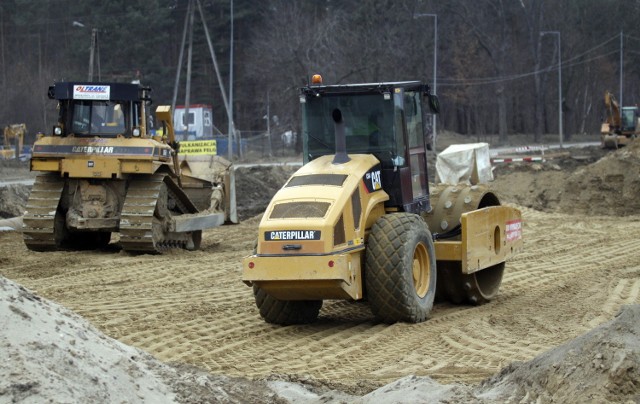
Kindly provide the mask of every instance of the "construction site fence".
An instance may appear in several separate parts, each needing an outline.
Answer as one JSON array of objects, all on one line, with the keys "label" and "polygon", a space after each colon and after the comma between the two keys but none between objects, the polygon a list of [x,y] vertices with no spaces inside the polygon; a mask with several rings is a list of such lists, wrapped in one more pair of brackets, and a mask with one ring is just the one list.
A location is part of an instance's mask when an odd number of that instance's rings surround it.
[{"label": "construction site fence", "polygon": [[293,157],[299,155],[302,148],[296,132],[288,131],[283,133],[253,132],[244,131],[239,133],[238,137],[242,146],[240,150],[241,154],[236,157],[244,160],[257,158],[262,159],[272,159],[277,160],[283,157]]}]

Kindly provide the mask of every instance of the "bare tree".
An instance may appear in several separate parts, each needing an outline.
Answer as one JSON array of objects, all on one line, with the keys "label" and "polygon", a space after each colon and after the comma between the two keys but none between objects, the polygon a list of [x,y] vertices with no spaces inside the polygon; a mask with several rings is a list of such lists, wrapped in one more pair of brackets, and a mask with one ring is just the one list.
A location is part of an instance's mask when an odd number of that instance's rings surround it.
[{"label": "bare tree", "polygon": [[513,17],[512,2],[506,2],[502,0],[483,0],[472,3],[462,0],[449,3],[448,9],[462,20],[463,24],[468,27],[486,54],[496,76],[495,87],[498,115],[498,130],[500,142],[506,142],[508,130],[507,121],[507,102],[506,81],[499,78],[506,77],[509,72],[508,68],[512,56],[510,52],[514,33],[512,22]]}]

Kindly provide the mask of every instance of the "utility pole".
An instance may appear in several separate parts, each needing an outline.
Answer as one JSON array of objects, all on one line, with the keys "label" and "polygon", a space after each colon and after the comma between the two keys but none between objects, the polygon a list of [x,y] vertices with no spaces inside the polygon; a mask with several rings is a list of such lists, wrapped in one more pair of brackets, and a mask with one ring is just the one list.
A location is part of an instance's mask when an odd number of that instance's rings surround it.
[{"label": "utility pole", "polygon": [[[232,135],[235,135],[235,129],[233,115],[233,75],[234,45],[234,13],[233,0],[230,0],[230,60],[229,93],[229,106],[227,112],[228,112],[229,130],[229,143],[230,147],[229,154],[229,160],[232,161],[232,152],[231,145]],[[242,155],[241,139],[238,139],[238,154],[241,159]]]},{"label": "utility pole", "polygon": [[183,124],[186,128],[183,140],[188,140],[189,134],[190,112],[189,114],[190,100],[191,78],[192,70],[193,38],[193,33],[194,13],[195,9],[190,7],[189,26],[190,28],[189,33],[188,44],[187,69],[185,97],[185,109],[183,117]]},{"label": "utility pole", "polygon": [[[231,103],[228,99],[226,89],[221,77],[215,53],[200,0],[189,0],[187,12],[185,19],[185,28],[183,31],[183,35],[179,61],[178,69],[174,86],[174,93],[173,106],[175,106],[180,78],[180,71],[182,68],[182,58],[187,37],[192,38],[193,30],[193,13],[197,10],[200,16],[207,44],[210,52],[220,91],[223,100],[223,104],[229,119],[229,141],[228,145],[229,153],[229,159],[232,160],[232,145],[233,147],[232,137],[234,130],[233,116],[231,110]],[[190,65],[192,57],[192,52],[188,50],[188,64]],[[189,68],[187,80],[190,84],[190,68]],[[193,39],[189,39],[190,44]]]},{"label": "utility pole", "polygon": [[177,101],[178,90],[180,79],[183,62],[184,52],[188,29],[190,15],[192,15],[193,0],[189,0],[187,7],[187,11],[185,15],[184,25],[180,50],[179,57],[178,67],[176,73],[176,78],[175,78],[173,95],[171,107],[172,113],[175,109]]},{"label": "utility pole", "polygon": [[233,115],[231,111],[231,105],[228,100],[226,90],[220,74],[216,56],[208,29],[206,25],[204,16],[200,0],[196,0],[196,2],[201,18],[206,39],[209,49],[219,85],[221,94],[228,118],[229,133],[228,142],[229,160],[231,161],[233,156],[232,149],[232,136],[234,129]]},{"label": "utility pole", "polygon": [[91,32],[91,36],[90,57],[89,63],[88,80],[89,82],[93,81],[94,65],[95,56],[97,47],[98,35],[98,30],[94,27]]},{"label": "utility pole", "polygon": [[619,59],[620,57],[619,68],[620,72],[619,76],[619,99],[620,109],[624,105],[623,100],[623,31],[621,31],[620,34],[620,43],[619,48],[620,46],[619,54],[620,52]]}]

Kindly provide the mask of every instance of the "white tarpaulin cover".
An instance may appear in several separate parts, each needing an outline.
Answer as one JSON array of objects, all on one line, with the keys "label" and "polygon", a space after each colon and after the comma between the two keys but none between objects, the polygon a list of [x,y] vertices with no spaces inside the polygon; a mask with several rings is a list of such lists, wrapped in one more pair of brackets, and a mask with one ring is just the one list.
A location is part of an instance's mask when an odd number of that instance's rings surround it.
[{"label": "white tarpaulin cover", "polygon": [[457,184],[463,182],[473,184],[485,183],[493,180],[493,176],[491,168],[491,163],[488,143],[474,143],[472,144],[458,144],[449,146],[437,156],[436,165],[437,178],[440,183]]}]

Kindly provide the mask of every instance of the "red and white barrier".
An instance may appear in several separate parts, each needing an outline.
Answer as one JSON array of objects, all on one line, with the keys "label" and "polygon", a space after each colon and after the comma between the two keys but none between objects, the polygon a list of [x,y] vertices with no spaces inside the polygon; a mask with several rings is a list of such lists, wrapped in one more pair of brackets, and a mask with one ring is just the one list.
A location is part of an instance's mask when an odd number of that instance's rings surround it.
[{"label": "red and white barrier", "polygon": [[527,162],[544,161],[544,157],[522,157],[520,158],[493,158],[491,159],[491,163],[501,163],[520,162]]},{"label": "red and white barrier", "polygon": [[[545,162],[545,150],[548,150],[548,147],[543,145],[526,145],[510,148],[501,148],[495,149],[490,152],[492,164],[500,163],[523,162],[538,162],[536,161]],[[505,157],[505,155],[525,153],[533,153],[538,152],[541,154],[537,156],[509,157]]]},{"label": "red and white barrier", "polygon": [[542,145],[525,145],[527,146],[522,146],[510,148],[499,148],[490,150],[490,155],[494,157],[502,154],[502,155],[506,154],[534,152],[540,151],[540,152],[544,153],[544,151],[549,149],[549,147]]}]

